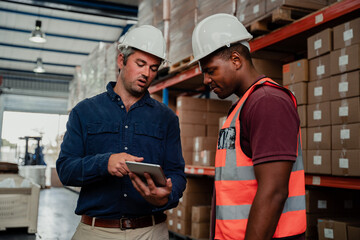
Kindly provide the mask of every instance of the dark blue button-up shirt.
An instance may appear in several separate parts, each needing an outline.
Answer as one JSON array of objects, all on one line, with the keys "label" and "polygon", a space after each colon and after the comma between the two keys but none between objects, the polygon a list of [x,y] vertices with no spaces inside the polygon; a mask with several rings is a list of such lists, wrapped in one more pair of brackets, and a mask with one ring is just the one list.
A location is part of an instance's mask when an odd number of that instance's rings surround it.
[{"label": "dark blue button-up shirt", "polygon": [[[107,84],[107,91],[94,97],[82,101],[70,112],[67,128],[56,165],[59,176],[64,185],[75,186],[81,186],[77,207],[75,213],[79,215],[85,214],[94,217],[105,218],[136,217],[175,207],[181,197],[186,185],[186,180],[184,172],[184,161],[182,156],[178,118],[168,107],[151,98],[148,92],[127,111],[121,99],[114,91],[115,81]],[[128,175],[122,178],[110,175],[107,168],[110,154],[123,152],[144,158],[143,162],[161,165],[167,178],[171,178],[173,186],[167,205],[160,208],[154,206],[147,202],[134,188]]]}]

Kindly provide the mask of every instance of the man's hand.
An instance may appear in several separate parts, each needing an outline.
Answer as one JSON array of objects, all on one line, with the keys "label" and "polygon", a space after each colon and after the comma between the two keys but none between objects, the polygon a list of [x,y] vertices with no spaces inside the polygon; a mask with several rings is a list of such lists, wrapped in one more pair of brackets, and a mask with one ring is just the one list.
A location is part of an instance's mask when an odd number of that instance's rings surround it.
[{"label": "man's hand", "polygon": [[155,206],[161,206],[165,205],[168,201],[168,198],[172,190],[172,183],[170,178],[167,179],[165,187],[158,187],[157,188],[149,173],[144,173],[147,182],[147,186],[136,174],[133,173],[129,173],[129,176],[135,189],[143,196],[146,201]]},{"label": "man's hand", "polygon": [[125,161],[129,161],[140,162],[144,160],[144,158],[142,157],[138,157],[125,153],[119,153],[117,154],[112,154],[109,159],[108,164],[108,172],[112,175],[119,176],[117,177],[122,177],[129,174],[130,171],[127,166],[125,162]]}]

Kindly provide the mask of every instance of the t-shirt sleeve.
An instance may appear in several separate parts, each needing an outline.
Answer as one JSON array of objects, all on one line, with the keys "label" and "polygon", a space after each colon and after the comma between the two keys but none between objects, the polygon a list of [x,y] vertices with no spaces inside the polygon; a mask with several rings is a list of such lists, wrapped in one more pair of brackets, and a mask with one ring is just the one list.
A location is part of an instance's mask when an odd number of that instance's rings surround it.
[{"label": "t-shirt sleeve", "polygon": [[256,164],[272,161],[278,161],[283,160],[296,161],[297,154],[298,134],[300,121],[297,111],[289,95],[282,90],[270,87],[264,88],[262,87],[255,91],[248,99],[254,97],[252,102],[247,106],[248,110],[245,122],[245,126],[249,140],[249,145],[252,157],[253,163]]}]

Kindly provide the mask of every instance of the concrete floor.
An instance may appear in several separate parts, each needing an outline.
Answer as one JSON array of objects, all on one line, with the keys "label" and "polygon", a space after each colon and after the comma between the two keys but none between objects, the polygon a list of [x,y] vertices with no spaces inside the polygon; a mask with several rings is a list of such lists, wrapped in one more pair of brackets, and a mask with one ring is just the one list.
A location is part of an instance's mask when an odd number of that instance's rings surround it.
[{"label": "concrete floor", "polygon": [[80,220],[79,216],[75,215],[74,211],[78,197],[78,194],[65,188],[52,188],[48,189],[42,189],[40,192],[39,208],[37,232],[36,234],[28,234],[26,228],[20,228],[8,229],[5,231],[0,231],[0,239],[5,240],[70,240]]}]

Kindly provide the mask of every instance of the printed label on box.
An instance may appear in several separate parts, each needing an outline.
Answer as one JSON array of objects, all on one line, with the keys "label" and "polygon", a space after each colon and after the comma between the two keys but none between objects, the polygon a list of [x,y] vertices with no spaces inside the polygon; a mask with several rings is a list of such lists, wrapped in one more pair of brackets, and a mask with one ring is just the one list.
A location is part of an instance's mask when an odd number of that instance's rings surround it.
[{"label": "printed label on box", "polygon": [[316,72],[317,70],[317,76],[321,75],[325,73],[325,65],[320,65],[318,66]]},{"label": "printed label on box", "polygon": [[194,157],[194,162],[199,162],[199,155],[197,153]]},{"label": "printed label on box", "polygon": [[168,223],[169,223],[170,226],[174,225],[173,224],[173,220],[171,218]]},{"label": "printed label on box", "polygon": [[315,17],[315,24],[321,23],[322,22],[324,18],[322,13],[316,16]]},{"label": "printed label on box", "polygon": [[319,39],[315,41],[314,44],[314,49],[316,50],[322,47],[322,39]]},{"label": "printed label on box", "polygon": [[348,82],[340,82],[338,88],[339,93],[346,92],[348,92]]},{"label": "printed label on box", "polygon": [[348,115],[348,106],[343,106],[345,107],[339,107],[339,117],[349,116]]},{"label": "printed label on box", "polygon": [[348,55],[343,55],[345,56],[340,56],[339,59],[339,66],[343,66],[348,64]]},{"label": "printed label on box", "polygon": [[177,216],[180,217],[182,216],[182,214],[181,210],[177,210]]},{"label": "printed label on box", "polygon": [[258,4],[254,6],[253,9],[253,14],[255,14],[259,12],[259,5]]},{"label": "printed label on box", "polygon": [[322,118],[322,111],[320,110],[315,110],[313,113],[313,119],[316,120],[321,120]]},{"label": "printed label on box", "polygon": [[180,230],[181,230],[181,223],[177,223],[177,229]]},{"label": "printed label on box", "polygon": [[322,165],[322,156],[316,155],[317,156],[313,156],[313,161],[314,165]]},{"label": "printed label on box", "polygon": [[168,211],[171,215],[173,213],[173,209],[169,209]]},{"label": "printed label on box", "polygon": [[333,230],[334,229],[324,228],[324,234],[325,238],[327,238],[334,239],[334,235]]},{"label": "printed label on box", "polygon": [[181,203],[183,202],[183,198],[182,196],[179,200],[180,204]]},{"label": "printed label on box", "polygon": [[313,137],[313,141],[316,142],[321,142],[322,140],[322,133],[314,133]]},{"label": "printed label on box", "polygon": [[312,184],[315,185],[320,185],[321,183],[321,178],[318,176],[313,176],[312,180]]},{"label": "printed label on box", "polygon": [[347,41],[353,38],[353,29],[350,29],[343,32],[343,37],[344,41]]},{"label": "printed label on box", "polygon": [[322,96],[323,94],[323,87],[321,86],[319,87],[315,87],[314,90],[314,96]]},{"label": "printed label on box", "polygon": [[344,140],[346,139],[350,139],[350,130],[348,129],[342,129],[340,132],[340,139]]},{"label": "printed label on box", "polygon": [[318,200],[318,209],[326,209],[327,207],[327,201],[325,200]]},{"label": "printed label on box", "polygon": [[349,167],[349,160],[346,158],[339,158],[339,168],[344,168],[348,169]]}]

